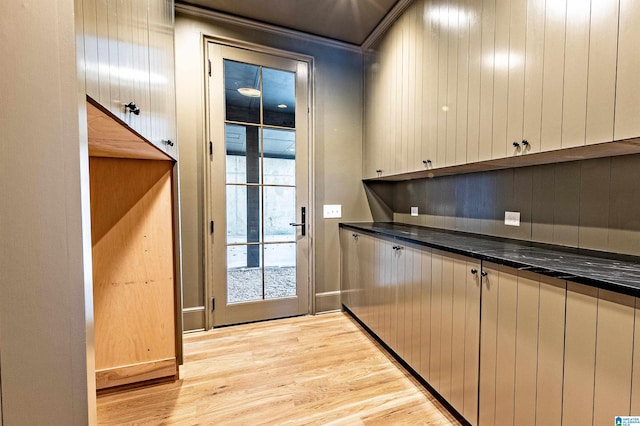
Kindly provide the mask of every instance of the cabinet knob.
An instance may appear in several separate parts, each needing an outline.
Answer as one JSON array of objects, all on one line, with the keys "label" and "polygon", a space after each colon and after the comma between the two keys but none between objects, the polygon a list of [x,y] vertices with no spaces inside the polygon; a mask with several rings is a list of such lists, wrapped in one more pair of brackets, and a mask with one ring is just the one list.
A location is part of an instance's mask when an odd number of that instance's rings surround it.
[{"label": "cabinet knob", "polygon": [[522,142],[521,142],[524,147],[526,148],[530,146],[529,142],[526,140],[522,140]]},{"label": "cabinet knob", "polygon": [[377,169],[376,172],[377,174],[381,174],[382,173],[382,169]]},{"label": "cabinet knob", "polygon": [[136,103],[132,101],[125,105],[125,110],[127,109],[132,113],[136,115],[139,115],[140,113],[141,112],[139,107],[137,107]]},{"label": "cabinet knob", "polygon": [[513,145],[513,147],[517,149],[520,148],[520,143],[516,141],[514,141],[512,145]]},{"label": "cabinet knob", "polygon": [[427,159],[428,160],[424,160],[422,161],[425,166],[429,165],[433,162],[431,160]]},{"label": "cabinet knob", "polygon": [[352,236],[353,238],[357,240],[359,236],[357,233],[353,233]]},{"label": "cabinet knob", "polygon": [[482,271],[481,274],[482,277],[485,277],[489,274],[485,271]]},{"label": "cabinet knob", "polygon": [[169,146],[174,146],[174,142],[173,142],[170,140],[163,140],[163,142]]},{"label": "cabinet knob", "polygon": [[470,270],[471,274],[476,275],[478,271],[476,268],[473,268]]}]

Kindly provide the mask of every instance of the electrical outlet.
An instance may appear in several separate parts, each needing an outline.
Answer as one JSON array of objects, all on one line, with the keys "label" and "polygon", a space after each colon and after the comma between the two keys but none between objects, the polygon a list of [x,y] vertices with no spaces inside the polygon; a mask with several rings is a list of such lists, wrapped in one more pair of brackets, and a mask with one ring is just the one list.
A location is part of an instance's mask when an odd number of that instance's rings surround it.
[{"label": "electrical outlet", "polygon": [[411,207],[411,211],[410,212],[411,216],[416,216],[416,218],[419,214],[418,211],[418,207]]},{"label": "electrical outlet", "polygon": [[505,225],[510,226],[520,226],[520,212],[517,212],[505,211],[505,217],[504,221]]},{"label": "electrical outlet", "polygon": [[323,208],[323,218],[341,218],[341,205],[324,205]]}]

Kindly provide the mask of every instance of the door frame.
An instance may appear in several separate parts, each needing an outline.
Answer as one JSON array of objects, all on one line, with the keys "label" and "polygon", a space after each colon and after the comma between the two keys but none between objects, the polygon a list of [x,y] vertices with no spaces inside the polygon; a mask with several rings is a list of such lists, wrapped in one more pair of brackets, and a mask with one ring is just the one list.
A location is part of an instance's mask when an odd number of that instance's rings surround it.
[{"label": "door frame", "polygon": [[234,48],[248,50],[256,53],[276,56],[291,60],[305,62],[308,67],[308,133],[307,137],[308,143],[308,189],[308,218],[306,231],[308,238],[308,301],[307,306],[309,314],[315,315],[315,249],[314,234],[316,218],[315,209],[315,114],[315,62],[312,56],[306,55],[224,37],[203,35],[201,39],[203,74],[203,109],[204,119],[202,152],[203,164],[203,183],[202,187],[203,207],[202,233],[203,237],[204,269],[204,280],[205,329],[212,329],[214,325],[214,318],[212,306],[213,294],[213,235],[210,231],[210,222],[213,215],[211,188],[211,170],[213,163],[209,148],[211,126],[210,119],[210,107],[209,98],[211,78],[209,74],[210,66],[208,62],[208,43],[214,43]]}]

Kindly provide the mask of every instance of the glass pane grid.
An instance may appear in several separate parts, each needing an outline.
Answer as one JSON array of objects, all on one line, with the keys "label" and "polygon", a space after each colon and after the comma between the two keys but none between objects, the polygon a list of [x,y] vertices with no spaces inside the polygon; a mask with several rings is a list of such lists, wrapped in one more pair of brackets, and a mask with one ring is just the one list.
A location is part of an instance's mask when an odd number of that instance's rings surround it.
[{"label": "glass pane grid", "polygon": [[[289,224],[296,222],[295,129],[295,73],[270,69],[236,62],[227,65],[225,60],[226,125],[225,129],[227,204],[227,303],[238,303],[296,296],[296,228]],[[241,84],[256,90],[252,99],[242,99],[233,90],[244,96],[237,88]]]}]

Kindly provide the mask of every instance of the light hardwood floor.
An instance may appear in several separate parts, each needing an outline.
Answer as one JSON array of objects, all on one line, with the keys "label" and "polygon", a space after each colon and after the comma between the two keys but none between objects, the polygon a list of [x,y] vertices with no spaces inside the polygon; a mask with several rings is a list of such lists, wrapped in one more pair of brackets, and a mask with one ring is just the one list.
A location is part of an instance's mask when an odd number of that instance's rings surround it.
[{"label": "light hardwood floor", "polygon": [[185,363],[181,368],[181,381],[98,397],[98,420],[100,424],[242,425],[375,424],[448,425],[459,424],[432,396],[345,313],[333,313],[324,315],[300,317],[224,328],[185,336]]}]

